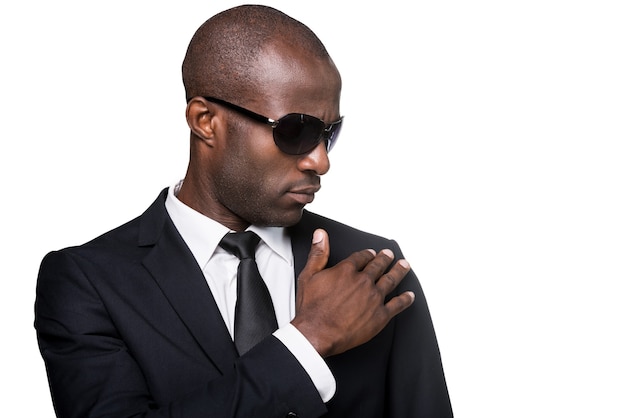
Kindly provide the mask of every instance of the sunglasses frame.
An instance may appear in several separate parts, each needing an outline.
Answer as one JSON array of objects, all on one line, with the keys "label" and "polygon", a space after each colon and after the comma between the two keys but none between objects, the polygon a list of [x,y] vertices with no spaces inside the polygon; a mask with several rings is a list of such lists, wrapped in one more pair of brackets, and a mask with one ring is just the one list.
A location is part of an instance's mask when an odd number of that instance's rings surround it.
[{"label": "sunglasses frame", "polygon": [[[291,155],[302,155],[307,153],[314,149],[321,141],[322,139],[326,141],[326,151],[330,152],[335,142],[336,134],[331,139],[330,134],[333,127],[342,123],[344,117],[342,116],[336,121],[327,124],[319,118],[309,115],[298,113],[291,113],[283,116],[276,120],[267,117],[237,105],[215,97],[207,96],[201,96],[207,101],[222,105],[254,120],[268,125],[272,128],[275,145],[284,152]],[[274,133],[274,129],[277,128],[283,118],[291,115],[299,115],[301,119],[305,117],[318,120],[323,124],[324,128],[317,139],[313,147],[302,152],[296,153],[291,153],[284,150],[279,143]]]}]

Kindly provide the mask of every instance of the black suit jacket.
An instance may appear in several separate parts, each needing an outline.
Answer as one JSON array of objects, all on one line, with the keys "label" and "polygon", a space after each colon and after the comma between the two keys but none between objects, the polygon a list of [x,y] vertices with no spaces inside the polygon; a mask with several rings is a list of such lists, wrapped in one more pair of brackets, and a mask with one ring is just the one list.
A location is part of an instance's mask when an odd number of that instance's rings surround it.
[{"label": "black suit jacket", "polygon": [[[136,219],[81,246],[50,253],[43,260],[38,279],[35,313],[35,323],[40,349],[45,362],[54,405],[59,417],[286,417],[448,417],[452,415],[438,348],[427,306],[417,279],[411,271],[395,293],[410,289],[416,293],[415,304],[391,321],[383,331],[366,344],[326,360],[336,379],[337,389],[333,400],[324,404],[307,374],[289,351],[272,335],[239,358],[201,270],[165,210],[166,189],[146,212]],[[329,233],[331,253],[329,266],[364,248],[391,248],[397,256],[402,253],[395,242],[362,232],[305,211],[301,222],[290,228],[297,277],[305,264],[314,228],[323,228]]]}]

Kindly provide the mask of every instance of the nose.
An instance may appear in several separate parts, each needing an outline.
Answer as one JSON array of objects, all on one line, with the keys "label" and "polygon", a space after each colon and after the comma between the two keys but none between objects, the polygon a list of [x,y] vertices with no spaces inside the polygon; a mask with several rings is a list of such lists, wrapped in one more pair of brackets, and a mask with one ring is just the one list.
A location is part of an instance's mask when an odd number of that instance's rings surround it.
[{"label": "nose", "polygon": [[299,157],[298,162],[298,168],[302,171],[312,171],[321,176],[327,173],[330,168],[330,163],[326,146],[325,141],[321,141],[313,150]]}]

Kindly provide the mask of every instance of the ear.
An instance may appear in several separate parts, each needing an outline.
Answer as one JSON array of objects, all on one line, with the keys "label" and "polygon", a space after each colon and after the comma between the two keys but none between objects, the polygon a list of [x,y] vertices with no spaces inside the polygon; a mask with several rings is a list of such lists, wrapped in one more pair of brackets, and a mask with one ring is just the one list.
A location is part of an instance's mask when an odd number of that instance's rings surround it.
[{"label": "ear", "polygon": [[210,141],[214,136],[215,119],[214,106],[203,98],[198,96],[191,99],[188,103],[186,110],[186,120],[192,134],[204,141]]}]

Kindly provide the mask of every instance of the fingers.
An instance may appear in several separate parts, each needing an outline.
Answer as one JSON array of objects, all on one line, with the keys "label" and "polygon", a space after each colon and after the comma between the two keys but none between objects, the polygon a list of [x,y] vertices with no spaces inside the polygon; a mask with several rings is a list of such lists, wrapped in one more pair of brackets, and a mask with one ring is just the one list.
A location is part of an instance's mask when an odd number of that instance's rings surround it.
[{"label": "fingers", "polygon": [[409,263],[402,259],[393,264],[394,254],[389,250],[382,250],[377,254],[372,250],[363,250],[355,252],[332,267],[326,268],[330,255],[329,238],[325,230],[317,229],[313,235],[312,246],[305,266],[298,279],[300,284],[296,294],[296,315],[291,323],[302,333],[323,357],[338,354],[367,342],[384,328],[393,317],[411,305],[415,298],[413,292],[407,291],[386,300],[388,295],[394,290],[410,270]]},{"label": "fingers", "polygon": [[325,268],[326,264],[327,264],[330,252],[330,247],[328,241],[328,236],[325,230],[321,229],[318,229],[313,232],[312,245],[308,257],[307,262],[302,272],[301,277],[309,277]]},{"label": "fingers", "polygon": [[411,291],[407,291],[393,298],[386,303],[385,307],[390,318],[396,315],[404,310],[410,306],[414,302],[415,298],[415,294]]},{"label": "fingers", "polygon": [[408,272],[410,269],[410,265],[406,260],[402,259],[397,262],[389,271],[381,276],[376,283],[376,286],[386,295],[390,293],[398,285]]},{"label": "fingers", "polygon": [[409,264],[405,259],[399,260],[386,274],[385,272],[394,259],[394,255],[392,251],[388,249],[384,249],[377,254],[375,258],[370,261],[363,269],[363,273],[369,276],[384,295],[389,294],[400,282],[408,272],[411,269]]},{"label": "fingers", "polygon": [[[383,249],[377,255],[373,250],[369,249],[356,252],[345,260],[352,263],[356,271],[360,271],[372,280],[384,295],[389,294],[400,282],[411,268],[406,260],[400,260],[386,273],[384,273],[393,261],[394,255],[392,251],[388,249]],[[299,279],[306,279],[321,271],[326,267],[330,254],[330,246],[327,232],[322,229],[318,229],[313,232],[312,244],[305,267],[301,273]],[[402,299],[405,303],[409,300]]]},{"label": "fingers", "polygon": [[394,259],[394,255],[392,251],[388,249],[384,249],[379,252],[373,260],[369,261],[367,265],[363,267],[363,272],[373,278],[374,281],[378,280],[378,279],[384,272],[388,267]]}]

